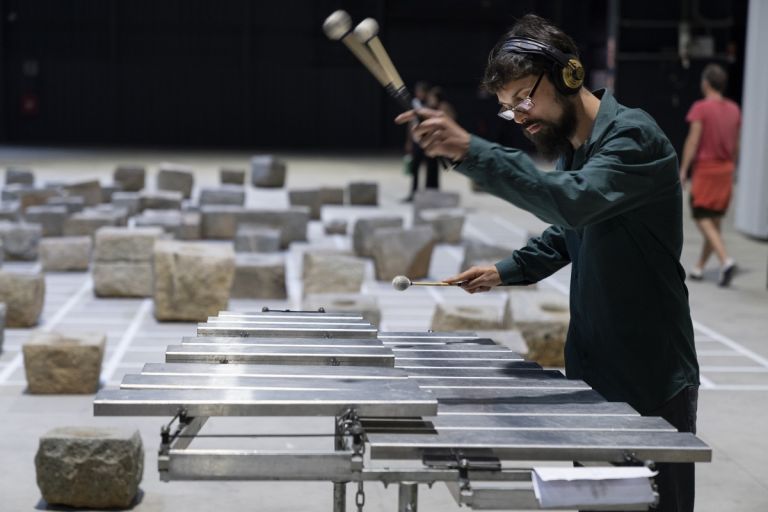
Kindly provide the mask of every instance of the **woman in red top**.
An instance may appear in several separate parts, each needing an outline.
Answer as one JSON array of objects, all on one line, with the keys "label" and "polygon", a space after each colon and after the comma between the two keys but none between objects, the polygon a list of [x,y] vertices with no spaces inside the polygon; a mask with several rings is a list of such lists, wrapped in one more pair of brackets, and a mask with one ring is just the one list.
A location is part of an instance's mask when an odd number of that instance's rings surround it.
[{"label": "woman in red top", "polygon": [[702,279],[703,268],[713,251],[720,261],[719,286],[728,286],[736,269],[736,263],[727,254],[721,234],[721,222],[730,202],[735,164],[737,157],[741,114],[737,103],[723,97],[727,82],[727,72],[718,64],[708,64],[702,74],[701,87],[704,99],[695,102],[688,113],[686,120],[691,124],[684,146],[682,162],[680,168],[680,180],[683,185],[690,172],[692,181],[690,198],[692,214],[704,238],[699,260],[690,272],[690,278],[698,280]]}]

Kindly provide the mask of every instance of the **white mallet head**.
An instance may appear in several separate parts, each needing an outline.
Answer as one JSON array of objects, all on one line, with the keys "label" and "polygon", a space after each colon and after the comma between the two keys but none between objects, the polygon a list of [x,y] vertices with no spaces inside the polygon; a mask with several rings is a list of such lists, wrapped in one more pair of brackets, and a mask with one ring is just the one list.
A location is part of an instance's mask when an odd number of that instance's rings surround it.
[{"label": "white mallet head", "polygon": [[343,10],[337,10],[327,17],[323,24],[323,29],[327,37],[332,40],[340,40],[351,31],[351,19],[348,13]]},{"label": "white mallet head", "polygon": [[379,26],[376,20],[372,18],[366,18],[357,25],[354,30],[354,34],[357,39],[362,42],[365,43],[373,38],[377,36],[379,30]]},{"label": "white mallet head", "polygon": [[412,283],[410,279],[405,276],[399,275],[394,278],[392,282],[393,288],[399,291],[403,291],[410,287]]}]

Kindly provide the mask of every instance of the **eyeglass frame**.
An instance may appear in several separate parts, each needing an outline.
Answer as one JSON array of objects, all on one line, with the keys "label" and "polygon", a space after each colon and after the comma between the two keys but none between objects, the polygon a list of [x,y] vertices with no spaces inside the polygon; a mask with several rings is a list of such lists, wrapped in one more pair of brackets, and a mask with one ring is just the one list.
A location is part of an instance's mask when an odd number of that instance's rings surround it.
[{"label": "eyeglass frame", "polygon": [[[535,82],[529,94],[522,100],[515,105],[510,107],[508,106],[502,105],[497,115],[501,118],[507,121],[513,121],[515,118],[515,113],[518,112],[524,114],[528,113],[534,108],[535,104],[533,97],[545,73],[541,73]],[[509,112],[511,112],[511,118],[507,117]]]}]

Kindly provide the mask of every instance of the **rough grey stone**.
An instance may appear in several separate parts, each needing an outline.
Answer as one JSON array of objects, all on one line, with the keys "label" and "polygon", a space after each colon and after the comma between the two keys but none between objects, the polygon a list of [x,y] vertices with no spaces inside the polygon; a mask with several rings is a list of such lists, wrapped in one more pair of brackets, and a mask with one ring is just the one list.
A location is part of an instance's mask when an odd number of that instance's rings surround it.
[{"label": "rough grey stone", "polygon": [[326,205],[344,205],[344,187],[320,187],[320,196],[321,204]]},{"label": "rough grey stone", "polygon": [[100,262],[115,262],[119,261],[148,262],[153,259],[155,242],[163,236],[163,229],[159,227],[138,227],[134,228],[122,227],[102,227],[95,233],[95,243],[94,260]]},{"label": "rough grey stone", "polygon": [[253,186],[265,188],[280,188],[284,186],[286,177],[286,164],[270,155],[260,155],[251,157],[251,182]]},{"label": "rough grey stone", "polygon": [[510,256],[513,251],[509,248],[489,244],[475,240],[469,240],[464,242],[465,248],[465,252],[463,261],[461,267],[462,271],[474,266],[480,266],[491,265]]},{"label": "rough grey stone", "polygon": [[5,220],[13,222],[17,222],[20,218],[21,213],[20,204],[18,201],[10,201],[6,202],[0,203],[0,220]]},{"label": "rough grey stone", "polygon": [[309,311],[317,310],[322,307],[327,312],[352,312],[362,314],[365,320],[375,326],[379,325],[381,319],[381,315],[377,299],[373,296],[357,294],[316,294],[312,295],[308,295],[303,301],[302,309]]},{"label": "rough grey stone", "polygon": [[66,206],[62,205],[42,205],[29,207],[24,215],[25,221],[41,225],[42,229],[42,236],[47,237],[63,236],[63,231],[64,223],[69,216],[69,213]]},{"label": "rough grey stone", "polygon": [[30,187],[29,185],[17,184],[11,184],[4,187],[2,193],[2,201],[18,201],[22,211],[25,211],[27,207],[45,204],[51,198],[60,195],[59,191],[51,189]]},{"label": "rough grey stone", "polygon": [[378,205],[378,183],[374,182],[352,182],[348,184],[347,192],[348,194],[348,203],[352,205],[370,205],[374,206]]},{"label": "rough grey stone", "polygon": [[436,209],[425,209],[420,212],[421,219],[426,223],[431,224],[436,234],[437,243],[457,244],[461,242],[464,223],[466,214],[464,210],[459,208],[438,208]]},{"label": "rough grey stone", "polygon": [[143,211],[147,209],[168,209],[177,210],[181,209],[183,194],[178,191],[160,190],[155,192],[143,191],[140,192],[140,211]]},{"label": "rough grey stone", "polygon": [[465,331],[488,330],[500,330],[508,327],[506,313],[508,308],[506,303],[501,307],[495,308],[487,304],[477,305],[473,303],[456,304],[437,303],[430,326],[433,331]]},{"label": "rough grey stone", "polygon": [[235,237],[238,224],[245,209],[241,206],[231,205],[206,205],[201,207],[202,223],[202,237],[206,239],[227,239],[231,240]]},{"label": "rough grey stone", "polygon": [[143,475],[144,461],[144,451],[142,441],[138,430],[133,431],[111,428],[79,427],[61,427],[51,430],[41,437],[35,459],[37,484],[45,501],[49,504],[80,508],[107,509],[126,509],[134,502]]},{"label": "rough grey stone", "polygon": [[232,240],[235,236],[238,224],[260,225],[279,229],[281,234],[281,248],[287,248],[292,241],[306,241],[309,218],[309,210],[305,207],[293,207],[287,210],[255,210],[229,205],[208,205],[201,208],[202,216],[202,234],[204,238]]},{"label": "rough grey stone", "polygon": [[351,253],[346,253],[339,251],[306,251],[303,256],[303,266],[302,275],[304,295],[323,293],[359,293],[365,276],[366,260],[354,257]]},{"label": "rough grey stone", "polygon": [[5,303],[0,302],[0,355],[2,352],[2,347],[4,340],[5,321],[6,315],[6,307]]},{"label": "rough grey stone", "polygon": [[137,192],[145,188],[146,169],[142,166],[136,165],[120,165],[113,171],[113,179],[116,183],[120,183],[123,191],[130,192]]},{"label": "rough grey stone", "polygon": [[68,213],[76,213],[82,211],[85,207],[85,202],[84,198],[77,196],[55,196],[48,199],[45,204],[55,206],[61,205],[67,208]]},{"label": "rough grey stone", "polygon": [[288,191],[289,202],[291,206],[305,206],[309,208],[311,219],[316,220],[320,219],[322,203],[321,200],[321,193],[320,189],[297,189]]},{"label": "rough grey stone", "polygon": [[222,184],[245,185],[245,170],[243,169],[222,168],[219,170],[220,182]]},{"label": "rough grey stone", "polygon": [[348,223],[346,219],[333,219],[324,223],[324,230],[325,234],[330,235],[347,235]]},{"label": "rough grey stone", "polygon": [[379,228],[373,233],[372,246],[371,250],[375,265],[377,280],[390,280],[399,275],[405,275],[412,279],[427,277],[433,249],[435,244],[434,231],[431,226],[418,226],[410,229],[394,228]]},{"label": "rough grey stone", "polygon": [[125,209],[128,213],[129,216],[134,216],[139,212],[141,204],[140,194],[137,192],[133,192],[115,191],[111,197],[111,204],[116,207]]},{"label": "rough grey stone", "polygon": [[178,164],[167,163],[160,164],[157,176],[157,186],[158,190],[174,191],[181,192],[184,199],[190,199],[194,183],[194,172],[190,167]]},{"label": "rough grey stone", "polygon": [[94,393],[98,390],[100,372],[106,341],[106,335],[102,333],[88,332],[51,332],[35,331],[23,345],[24,364],[29,394],[85,394]]},{"label": "rough grey stone", "polygon": [[199,201],[200,206],[215,204],[228,205],[234,205],[243,206],[245,203],[245,191],[242,186],[234,185],[223,185],[216,188],[205,188],[201,190]]},{"label": "rough grey stone", "polygon": [[95,295],[101,297],[153,297],[154,285],[153,265],[151,261],[120,261],[102,262],[96,261],[93,266],[92,275]]},{"label": "rough grey stone", "polygon": [[134,223],[136,227],[158,226],[178,240],[197,240],[201,238],[201,216],[198,212],[171,210],[146,210],[134,218]]},{"label": "rough grey stone", "polygon": [[204,321],[227,307],[229,295],[235,271],[235,263],[234,252],[231,245],[190,242],[168,241],[164,240],[156,242],[154,258],[155,283],[154,290],[155,317],[159,320]]},{"label": "rough grey stone", "polygon": [[280,230],[264,226],[241,224],[237,227],[235,242],[235,252],[254,252],[258,253],[275,252],[280,251],[280,241],[281,237]]},{"label": "rough grey stone", "polygon": [[353,229],[353,247],[356,255],[362,257],[368,257],[372,256],[372,243],[375,230],[382,228],[399,228],[403,226],[403,218],[394,216],[386,217],[380,216],[378,217],[370,217],[358,218]]},{"label": "rough grey stone", "polygon": [[16,223],[5,221],[0,221],[0,240],[2,240],[2,246],[6,260],[16,260],[29,261],[36,260],[38,256],[39,243],[42,236],[42,227],[40,224]]},{"label": "rough grey stone", "polygon": [[83,197],[86,206],[96,206],[102,202],[102,189],[98,180],[90,180],[71,184],[67,184],[62,187],[66,192],[68,196]]},{"label": "rough grey stone", "polygon": [[0,302],[6,303],[6,327],[31,327],[37,324],[43,305],[45,294],[45,281],[44,276],[41,272],[29,273],[13,273],[5,271],[0,271]]},{"label": "rough grey stone", "polygon": [[115,193],[122,192],[122,186],[118,183],[114,183],[112,184],[102,185],[101,189],[102,193],[101,202],[104,203],[110,203]]},{"label": "rough grey stone", "polygon": [[15,183],[27,185],[34,185],[34,175],[32,171],[28,169],[22,168],[10,167],[5,170],[5,184],[11,184]]},{"label": "rough grey stone", "polygon": [[40,243],[40,255],[43,271],[86,271],[89,269],[92,247],[92,239],[88,236],[82,236],[78,237],[69,237],[43,238]]},{"label": "rough grey stone", "polygon": [[236,261],[235,277],[233,281],[230,296],[236,298],[286,299],[287,295],[285,274],[285,257],[281,254],[269,254],[237,253]]},{"label": "rough grey stone", "polygon": [[105,226],[118,226],[126,223],[127,211],[123,209],[108,210],[92,208],[89,208],[74,214],[64,222],[63,236],[93,236],[98,229]]},{"label": "rough grey stone", "polygon": [[420,214],[422,210],[440,208],[455,208],[459,206],[460,198],[460,194],[456,192],[445,192],[433,189],[418,191],[414,196],[413,201],[414,223],[419,223],[423,221]]},{"label": "rough grey stone", "polygon": [[514,327],[522,333],[528,348],[527,358],[536,362],[543,366],[558,367],[564,367],[564,348],[570,317],[568,302],[567,298],[558,293],[545,291],[512,291],[510,295],[510,314]]}]

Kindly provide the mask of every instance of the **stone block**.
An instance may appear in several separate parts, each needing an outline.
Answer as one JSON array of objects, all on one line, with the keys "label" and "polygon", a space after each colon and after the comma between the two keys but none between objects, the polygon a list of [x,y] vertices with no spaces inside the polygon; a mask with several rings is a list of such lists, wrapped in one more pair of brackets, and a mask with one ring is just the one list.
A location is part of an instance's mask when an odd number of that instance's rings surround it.
[{"label": "stone block", "polygon": [[438,243],[454,244],[460,243],[462,238],[462,232],[465,220],[466,213],[463,209],[457,208],[438,208],[436,209],[425,209],[420,212],[421,219],[427,224],[431,224],[436,234],[436,239]]},{"label": "stone block", "polygon": [[98,180],[90,180],[71,184],[67,184],[62,187],[68,196],[83,197],[85,206],[96,206],[102,202],[102,188]]},{"label": "stone block", "polygon": [[106,335],[102,333],[88,332],[49,332],[35,331],[22,347],[28,392],[34,394],[88,394],[98,391],[101,365],[105,349]]},{"label": "stone block", "polygon": [[12,184],[16,183],[30,186],[34,185],[34,173],[29,169],[13,167],[8,167],[5,172],[5,184]]},{"label": "stone block", "polygon": [[281,234],[281,248],[285,249],[294,241],[307,241],[307,229],[310,216],[308,208],[304,207],[292,207],[286,210],[271,210],[249,209],[244,211],[240,217],[239,222],[245,224],[261,225],[279,229]]},{"label": "stone block", "polygon": [[230,296],[236,298],[285,299],[287,297],[285,263],[285,257],[281,254],[269,254],[237,253],[236,258],[236,264],[235,277],[233,281]]},{"label": "stone block", "polygon": [[338,251],[306,251],[303,256],[303,266],[302,275],[304,295],[324,293],[359,293],[365,276],[366,260],[355,257],[351,254]]},{"label": "stone block", "polygon": [[134,503],[143,474],[144,462],[144,449],[138,429],[133,431],[113,428],[77,427],[61,427],[49,431],[41,437],[35,459],[36,479],[43,498],[48,504],[79,508],[102,509],[127,509]]},{"label": "stone block", "polygon": [[154,262],[155,282],[154,291],[155,317],[159,320],[206,321],[207,317],[217,315],[219,311],[226,309],[235,271],[235,259],[233,249],[231,245],[190,242],[168,241],[164,240],[155,244]]},{"label": "stone block", "polygon": [[362,257],[368,257],[372,256],[372,247],[373,235],[376,230],[382,228],[401,228],[404,220],[400,217],[392,216],[386,217],[380,216],[374,217],[358,218],[353,229],[353,248],[356,255]]},{"label": "stone block", "polygon": [[460,269],[465,270],[473,266],[484,266],[494,264],[508,257],[512,254],[513,250],[507,247],[498,246],[489,244],[475,240],[469,240],[464,242],[465,250],[463,261]]},{"label": "stone block", "polygon": [[113,180],[121,185],[123,191],[130,192],[138,192],[145,188],[146,170],[143,166],[135,165],[121,165],[116,167],[113,173]]},{"label": "stone block", "polygon": [[129,216],[134,216],[140,211],[141,205],[141,195],[137,192],[115,191],[111,197],[111,204],[117,208],[121,208],[127,211]]},{"label": "stone block", "polygon": [[376,327],[380,324],[381,316],[377,298],[369,295],[353,294],[314,294],[305,297],[302,304],[302,309],[308,311],[315,311],[320,308],[324,308],[326,312],[361,313],[364,319]]},{"label": "stone block", "polygon": [[181,209],[183,197],[182,193],[178,191],[159,190],[154,192],[144,191],[140,191],[140,211],[143,211],[147,209],[153,209],[157,210],[162,209],[168,209],[177,210]]},{"label": "stone block", "polygon": [[251,182],[253,186],[265,188],[280,188],[284,186],[286,177],[286,164],[271,155],[258,155],[251,158]]},{"label": "stone block", "polygon": [[196,212],[191,212],[175,210],[146,210],[134,218],[134,225],[138,227],[144,227],[155,226],[160,227],[175,238],[179,240],[197,240],[201,238],[201,215]]},{"label": "stone block", "polygon": [[41,272],[29,273],[13,273],[5,271],[0,271],[0,301],[6,305],[6,327],[31,327],[37,324],[43,306],[45,294],[45,281],[44,276]]},{"label": "stone block", "polygon": [[6,307],[5,303],[0,302],[0,355],[2,352],[2,348],[4,340],[5,321],[6,315]]},{"label": "stone block", "polygon": [[219,170],[220,182],[222,184],[226,184],[241,185],[241,186],[245,184],[245,169],[222,168]]},{"label": "stone block", "polygon": [[374,182],[349,182],[347,189],[348,203],[352,205],[367,205],[374,206],[378,205],[378,183]]},{"label": "stone block", "polygon": [[235,237],[238,224],[245,210],[242,206],[230,205],[206,205],[201,207],[201,224],[202,237],[206,239],[214,239],[231,240]]},{"label": "stone block", "polygon": [[21,211],[25,211],[28,207],[46,204],[49,199],[56,196],[61,195],[57,190],[45,188],[36,188],[21,184],[11,184],[4,187],[2,193],[2,201],[18,201]]},{"label": "stone block", "polygon": [[94,286],[94,295],[101,297],[152,297],[154,290],[154,278],[152,261],[119,261],[103,262],[95,261],[93,267],[92,275]]},{"label": "stone block", "polygon": [[433,189],[418,191],[414,196],[413,201],[414,223],[419,223],[423,221],[420,214],[422,210],[441,208],[458,208],[460,200],[460,194],[456,192],[445,192]]},{"label": "stone block", "polygon": [[528,348],[527,358],[536,362],[543,366],[558,367],[564,367],[564,347],[570,319],[568,300],[565,296],[555,292],[541,291],[512,291],[510,295],[511,316],[514,328],[520,331]]},{"label": "stone block", "polygon": [[424,278],[428,274],[432,254],[435,243],[435,233],[431,226],[425,225],[409,229],[395,228],[380,228],[374,231],[371,250],[375,266],[377,279],[388,281],[399,275],[405,275],[412,279]]},{"label": "stone block", "polygon": [[127,211],[122,209],[108,210],[89,208],[74,214],[64,222],[63,236],[93,236],[98,229],[105,226],[117,226],[125,223],[127,215]]},{"label": "stone block", "polygon": [[245,191],[242,186],[234,185],[223,185],[216,188],[205,188],[201,190],[199,200],[200,206],[216,204],[225,205],[232,205],[243,206],[245,203]]},{"label": "stone block", "polygon": [[114,194],[122,191],[122,186],[118,183],[111,183],[113,184],[102,185],[101,189],[102,193],[101,202],[104,203],[111,203],[113,198]]},{"label": "stone block", "polygon": [[325,234],[330,235],[346,235],[348,228],[348,223],[346,219],[333,219],[324,223],[324,230]]},{"label": "stone block", "polygon": [[163,229],[159,227],[138,227],[134,228],[122,227],[102,227],[95,233],[95,243],[94,260],[100,262],[115,262],[120,261],[149,262],[153,260],[155,242],[163,236]]},{"label": "stone block", "polygon": [[309,208],[310,218],[314,220],[319,220],[320,218],[322,205],[320,189],[296,189],[288,191],[289,202],[291,206],[304,206]]},{"label": "stone block", "polygon": [[321,204],[326,205],[343,205],[345,192],[343,187],[320,187],[320,196]]},{"label": "stone block", "polygon": [[487,304],[480,305],[471,302],[460,304],[454,304],[438,303],[433,314],[431,325],[431,331],[466,331],[489,330],[499,330],[507,328],[506,315],[507,306],[506,302],[500,307],[494,307]]},{"label": "stone block", "polygon": [[237,228],[234,247],[236,252],[254,252],[258,253],[275,252],[280,251],[281,234],[279,229],[256,225],[240,224]]},{"label": "stone block", "polygon": [[62,205],[41,205],[39,206],[33,206],[28,208],[24,215],[25,221],[30,223],[39,224],[42,228],[42,236],[47,237],[55,237],[63,235],[64,222],[70,216],[66,206]]},{"label": "stone block", "polygon": [[0,203],[0,220],[4,220],[14,222],[20,221],[21,214],[20,203],[17,201],[10,201],[6,202]]},{"label": "stone block", "polygon": [[82,236],[78,237],[69,237],[43,238],[40,243],[40,255],[43,271],[86,271],[89,269],[92,247],[92,239],[88,236]]},{"label": "stone block", "polygon": [[157,189],[160,190],[181,192],[184,199],[190,199],[194,183],[194,172],[190,167],[178,164],[168,163],[161,163],[158,170],[157,179]]},{"label": "stone block", "polygon": [[84,198],[77,196],[55,196],[48,199],[45,204],[53,206],[65,206],[70,214],[82,211],[85,207],[85,202]]},{"label": "stone block", "polygon": [[40,224],[16,223],[5,221],[0,221],[0,240],[2,240],[2,246],[6,260],[13,260],[32,261],[37,259],[38,255],[39,243],[42,236],[42,227]]}]

